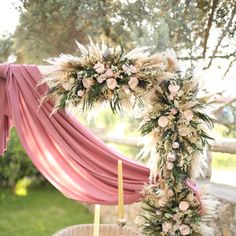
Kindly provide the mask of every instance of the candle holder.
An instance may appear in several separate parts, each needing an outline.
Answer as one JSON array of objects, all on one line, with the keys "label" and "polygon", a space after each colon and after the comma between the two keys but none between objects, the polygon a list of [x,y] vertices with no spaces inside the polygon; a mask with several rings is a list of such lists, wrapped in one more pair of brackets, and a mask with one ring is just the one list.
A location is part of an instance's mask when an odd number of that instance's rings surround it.
[{"label": "candle holder", "polygon": [[117,223],[120,228],[120,236],[123,236],[123,229],[126,225],[126,219],[124,218],[119,218],[121,219],[117,219]]}]

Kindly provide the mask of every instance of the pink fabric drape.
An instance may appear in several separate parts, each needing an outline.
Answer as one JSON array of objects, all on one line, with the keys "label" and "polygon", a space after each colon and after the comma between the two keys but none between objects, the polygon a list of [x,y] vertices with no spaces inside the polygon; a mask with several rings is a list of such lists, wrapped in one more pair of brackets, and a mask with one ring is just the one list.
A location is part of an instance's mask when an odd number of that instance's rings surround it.
[{"label": "pink fabric drape", "polygon": [[81,202],[107,204],[117,204],[117,162],[119,159],[123,161],[124,177],[124,185],[125,203],[128,204],[140,200],[140,192],[143,186],[148,180],[149,174],[149,170],[144,166],[126,158],[109,147],[95,136],[86,128],[79,123],[76,119],[63,111],[59,111],[50,117],[52,106],[49,102],[45,103],[39,108],[39,100],[46,88],[45,86],[36,87],[37,82],[42,78],[37,66],[27,65],[2,64],[0,67],[0,156],[4,153],[9,135],[10,128],[14,125],[16,129],[22,144],[28,155],[38,170],[60,191],[67,197]]}]

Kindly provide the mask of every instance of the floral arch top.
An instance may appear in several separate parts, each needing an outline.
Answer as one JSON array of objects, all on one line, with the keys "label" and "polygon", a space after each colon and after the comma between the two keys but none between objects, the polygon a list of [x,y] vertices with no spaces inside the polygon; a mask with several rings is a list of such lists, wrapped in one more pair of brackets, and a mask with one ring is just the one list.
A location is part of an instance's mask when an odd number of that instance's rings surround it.
[{"label": "floral arch top", "polygon": [[108,102],[113,112],[118,113],[123,109],[130,111],[137,110],[141,120],[140,127],[141,135],[145,137],[145,144],[140,153],[140,157],[149,159],[151,173],[150,178],[150,183],[143,187],[144,207],[139,221],[144,235],[176,236],[181,235],[214,235],[213,229],[206,225],[211,215],[215,214],[217,202],[206,194],[204,190],[199,190],[193,180],[202,174],[202,170],[206,163],[206,154],[208,143],[211,138],[208,131],[214,124],[206,113],[206,108],[210,101],[208,94],[199,93],[199,84],[190,71],[183,73],[179,70],[174,56],[168,53],[150,55],[147,47],[137,48],[127,53],[120,47],[110,48],[104,44],[100,45],[93,43],[90,39],[90,45],[86,47],[77,42],[79,50],[78,55],[62,55],[47,61],[54,66],[54,70],[41,81],[48,84],[48,91],[43,98],[43,100],[53,99],[55,111],[60,108],[64,109],[68,105],[89,109],[99,103]]}]

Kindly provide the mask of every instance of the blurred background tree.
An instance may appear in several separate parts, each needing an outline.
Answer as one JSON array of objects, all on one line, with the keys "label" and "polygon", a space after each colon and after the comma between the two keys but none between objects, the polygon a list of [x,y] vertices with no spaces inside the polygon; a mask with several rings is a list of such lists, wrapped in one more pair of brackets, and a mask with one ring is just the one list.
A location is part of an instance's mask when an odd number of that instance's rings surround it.
[{"label": "blurred background tree", "polygon": [[[160,1],[150,0],[145,1],[139,0],[118,0],[114,1],[108,0],[46,0],[19,0],[23,4],[18,8],[21,13],[20,22],[14,35],[14,40],[17,51],[23,55],[23,61],[26,63],[43,63],[43,59],[57,55],[61,53],[73,53],[75,50],[75,39],[83,43],[87,43],[89,34],[94,40],[104,40],[110,43],[123,44],[127,49],[139,45],[147,45],[154,46],[153,51],[162,51],[168,48],[173,48],[181,59],[197,63],[198,59],[209,58],[206,68],[212,66],[212,60],[216,58],[227,59],[230,68],[235,62],[236,58],[236,45],[235,41],[236,23],[235,18],[236,8],[236,4],[235,0],[211,0],[213,1],[201,0],[191,1],[187,0],[183,1],[179,0]],[[215,38],[216,31],[218,38],[215,47],[209,47],[209,41]]]},{"label": "blurred background tree", "polygon": [[33,184],[37,185],[41,184],[46,183],[46,181],[33,165],[31,161],[28,157],[20,143],[17,135],[15,129],[12,129],[11,134],[11,138],[8,144],[8,148],[3,157],[0,157],[0,187],[9,187],[13,188],[19,180],[23,179],[26,176],[31,179]]},{"label": "blurred background tree", "polygon": [[7,61],[9,57],[13,52],[13,40],[11,35],[3,35],[0,39],[0,63],[3,63]]}]

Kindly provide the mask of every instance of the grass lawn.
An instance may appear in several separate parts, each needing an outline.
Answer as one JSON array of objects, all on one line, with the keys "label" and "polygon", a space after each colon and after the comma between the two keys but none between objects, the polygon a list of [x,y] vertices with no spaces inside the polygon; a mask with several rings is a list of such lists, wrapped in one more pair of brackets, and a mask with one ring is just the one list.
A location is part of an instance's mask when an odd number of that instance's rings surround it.
[{"label": "grass lawn", "polygon": [[68,199],[56,190],[51,187],[45,187],[43,188],[30,189],[28,195],[25,197],[19,197],[15,195],[9,189],[0,190],[0,236],[49,236],[53,233],[62,228],[69,225],[87,223],[92,223],[93,217],[84,206],[74,201]]}]

